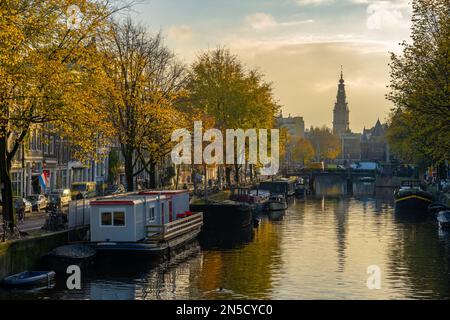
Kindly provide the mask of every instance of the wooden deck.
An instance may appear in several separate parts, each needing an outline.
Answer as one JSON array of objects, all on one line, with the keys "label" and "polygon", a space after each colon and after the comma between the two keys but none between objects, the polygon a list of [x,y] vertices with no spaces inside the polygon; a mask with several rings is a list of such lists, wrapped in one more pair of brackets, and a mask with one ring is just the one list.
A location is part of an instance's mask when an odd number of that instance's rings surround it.
[{"label": "wooden deck", "polygon": [[157,244],[164,242],[167,242],[175,238],[191,232],[201,228],[203,224],[203,213],[196,213],[192,215],[192,216],[180,219],[167,224],[161,225],[150,225],[146,226],[147,230],[147,236],[145,241],[146,243]]}]

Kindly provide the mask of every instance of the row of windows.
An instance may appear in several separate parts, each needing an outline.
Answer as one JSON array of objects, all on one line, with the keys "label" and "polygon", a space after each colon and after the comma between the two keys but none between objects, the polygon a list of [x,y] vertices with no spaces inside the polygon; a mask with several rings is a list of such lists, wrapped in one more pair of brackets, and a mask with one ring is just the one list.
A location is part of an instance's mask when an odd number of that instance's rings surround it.
[{"label": "row of windows", "polygon": [[43,150],[45,154],[54,154],[55,152],[55,138],[54,136],[50,136],[49,138],[48,136],[48,143],[44,143],[44,150]]},{"label": "row of windows", "polygon": [[[123,227],[125,226],[125,212],[123,211],[105,211],[100,213],[100,222],[101,226],[110,227],[112,226]],[[148,213],[146,217],[147,223],[149,223],[155,221],[156,217],[155,216],[155,207],[150,207]],[[164,214],[164,202],[162,205],[162,211]]]},{"label": "row of windows", "polygon": [[125,212],[121,211],[116,211],[112,212],[101,212],[101,226],[125,226]]},{"label": "row of windows", "polygon": [[31,151],[42,151],[46,154],[55,154],[55,138],[53,135],[45,136],[45,141],[42,141],[41,137],[41,133],[36,129],[31,132],[31,134],[29,143]]}]

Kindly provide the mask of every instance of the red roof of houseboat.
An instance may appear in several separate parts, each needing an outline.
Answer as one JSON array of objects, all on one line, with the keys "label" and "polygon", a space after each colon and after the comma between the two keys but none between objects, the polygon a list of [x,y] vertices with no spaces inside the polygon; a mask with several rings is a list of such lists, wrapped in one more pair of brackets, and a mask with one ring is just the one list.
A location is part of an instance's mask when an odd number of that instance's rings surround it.
[{"label": "red roof of houseboat", "polygon": [[136,202],[132,200],[98,200],[96,201],[89,202],[91,203],[89,204],[94,206],[97,205],[134,205]]},{"label": "red roof of houseboat", "polygon": [[188,190],[164,190],[160,191],[143,191],[139,192],[139,195],[160,195],[158,194],[165,195],[170,195],[188,193]]}]

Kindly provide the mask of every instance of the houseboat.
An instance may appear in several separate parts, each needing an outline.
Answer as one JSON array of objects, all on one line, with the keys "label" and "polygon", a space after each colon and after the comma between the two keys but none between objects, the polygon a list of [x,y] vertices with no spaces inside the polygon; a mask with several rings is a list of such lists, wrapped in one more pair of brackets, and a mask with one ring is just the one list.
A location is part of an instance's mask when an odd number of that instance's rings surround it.
[{"label": "houseboat", "polygon": [[268,200],[270,196],[269,192],[261,190],[253,190],[249,188],[240,187],[233,189],[231,197],[230,195],[230,200],[246,203],[251,205],[254,212],[262,212],[266,208]]},{"label": "houseboat", "polygon": [[152,193],[133,194],[98,200],[91,202],[90,217],[90,244],[98,253],[107,252],[130,252],[143,253],[151,255],[166,255],[171,250],[181,246],[195,239],[201,230],[203,223],[203,213],[190,213],[187,192],[161,192],[156,195]]},{"label": "houseboat", "polygon": [[300,178],[295,182],[294,187],[295,196],[298,198],[302,198],[306,196],[306,181],[302,178]]},{"label": "houseboat", "polygon": [[268,191],[273,195],[283,195],[286,199],[294,196],[295,194],[295,182],[287,179],[281,179],[283,180],[268,181],[262,182],[259,187],[259,189]]},{"label": "houseboat", "polygon": [[287,201],[283,195],[274,195],[269,198],[267,206],[267,210],[270,212],[275,211],[285,211],[288,207]]},{"label": "houseboat", "polygon": [[203,231],[220,230],[230,230],[248,227],[253,221],[252,206],[246,203],[229,200],[224,201],[207,203],[203,204],[191,204],[189,208],[193,211],[203,212]]},{"label": "houseboat", "polygon": [[420,181],[413,180],[402,182],[401,188],[394,193],[395,203],[395,212],[401,214],[427,214],[429,205],[433,202],[433,196],[428,192],[424,191],[421,186]]}]

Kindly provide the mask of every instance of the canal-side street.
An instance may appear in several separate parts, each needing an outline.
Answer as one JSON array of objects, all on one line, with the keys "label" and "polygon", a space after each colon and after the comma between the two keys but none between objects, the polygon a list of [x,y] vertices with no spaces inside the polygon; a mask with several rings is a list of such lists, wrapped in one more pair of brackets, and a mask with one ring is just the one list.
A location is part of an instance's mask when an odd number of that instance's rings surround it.
[{"label": "canal-side street", "polygon": [[[440,230],[433,218],[412,221],[395,215],[391,190],[380,189],[373,193],[373,185],[361,184],[354,189],[354,196],[339,195],[292,200],[285,216],[265,215],[259,227],[238,231],[225,237],[200,237],[199,244],[195,244],[171,261],[157,265],[144,260],[140,262],[99,260],[89,274],[83,274],[82,290],[68,291],[63,278],[57,282],[55,288],[32,291],[0,291],[0,298],[81,299],[299,299],[410,299],[450,298],[449,280],[450,234]],[[367,266],[378,265],[382,272],[381,290],[369,290],[366,285],[367,277]],[[337,190],[336,186],[322,187],[324,192]]]}]

